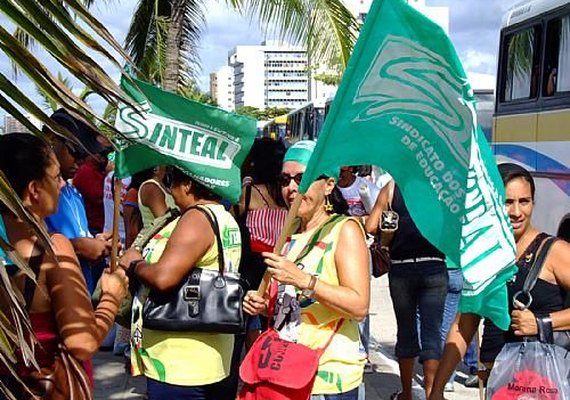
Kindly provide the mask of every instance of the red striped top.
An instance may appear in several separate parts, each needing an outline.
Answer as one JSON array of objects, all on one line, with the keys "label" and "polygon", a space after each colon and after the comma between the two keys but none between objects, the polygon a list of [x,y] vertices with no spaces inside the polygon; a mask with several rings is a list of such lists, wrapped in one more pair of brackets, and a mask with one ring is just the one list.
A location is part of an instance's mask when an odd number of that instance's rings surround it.
[{"label": "red striped top", "polygon": [[246,226],[248,227],[250,234],[251,248],[253,252],[272,251],[285,223],[287,213],[287,209],[260,208],[259,209],[249,210],[246,219]]}]

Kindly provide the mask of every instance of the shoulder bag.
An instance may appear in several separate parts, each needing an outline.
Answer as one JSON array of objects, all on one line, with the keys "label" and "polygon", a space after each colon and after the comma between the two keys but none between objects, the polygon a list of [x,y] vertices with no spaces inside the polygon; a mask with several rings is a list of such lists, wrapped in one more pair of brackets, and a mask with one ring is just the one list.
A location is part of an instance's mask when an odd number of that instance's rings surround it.
[{"label": "shoulder bag", "polygon": [[[91,390],[89,378],[81,362],[73,357],[67,350],[63,343],[60,342],[51,367],[34,371],[22,379],[28,390],[23,389],[29,396],[25,398],[31,399],[54,400],[90,400],[93,398]],[[25,287],[25,293],[26,305],[28,309],[32,301],[35,290],[35,283],[27,277]],[[29,260],[29,265],[38,277],[42,255]]]},{"label": "shoulder bag", "polygon": [[[538,250],[534,260],[530,268],[527,276],[523,284],[523,288],[513,296],[513,307],[518,308],[514,303],[518,300],[519,296],[524,295],[529,301],[524,305],[527,309],[533,301],[531,292],[535,285],[546,258],[552,246],[558,239],[554,237],[548,237],[543,241]],[[538,336],[539,341],[543,343],[556,344],[570,352],[570,331],[553,331],[551,321],[547,318],[542,318],[537,315],[537,322],[539,335]]]},{"label": "shoulder bag", "polygon": [[218,251],[218,270],[214,270],[194,267],[177,288],[166,293],[151,290],[143,306],[143,327],[155,330],[169,331],[203,332],[237,334],[245,332],[245,325],[242,306],[244,294],[244,283],[239,273],[225,272],[225,261],[223,247],[217,220],[214,214],[201,207],[197,206],[186,210],[195,209],[203,213],[209,222],[215,234]]},{"label": "shoulder bag", "polygon": [[393,198],[394,188],[394,181],[392,180],[386,185],[390,185],[388,188],[388,195],[387,210],[383,210],[381,216],[377,234],[374,237],[374,239],[370,246],[370,250],[372,263],[372,275],[377,278],[389,272],[391,267],[391,263],[389,251],[389,247],[399,226],[399,217],[398,213],[392,210],[391,203]]},{"label": "shoulder bag", "polygon": [[243,385],[238,396],[237,400],[308,400],[311,395],[319,364],[319,359],[329,345],[344,321],[342,318],[337,322],[333,331],[325,346],[316,350],[301,344],[281,339],[278,333],[272,326],[272,316],[277,295],[277,285],[274,281],[271,286],[271,298],[268,312],[269,328],[258,337],[245,357],[239,370]]}]

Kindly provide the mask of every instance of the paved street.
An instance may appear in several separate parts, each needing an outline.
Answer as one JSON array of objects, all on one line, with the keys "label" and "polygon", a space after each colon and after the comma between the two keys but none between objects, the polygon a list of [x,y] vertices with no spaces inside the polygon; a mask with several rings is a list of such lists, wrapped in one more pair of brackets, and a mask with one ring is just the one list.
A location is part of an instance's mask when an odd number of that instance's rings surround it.
[{"label": "paved street", "polygon": [[[399,389],[399,383],[398,368],[393,356],[396,329],[392,306],[387,287],[387,278],[383,277],[372,281],[371,327],[372,341],[371,359],[375,366],[375,372],[365,375],[367,400],[388,400],[391,393]],[[144,399],[144,378],[135,378],[127,376],[124,372],[124,368],[121,357],[114,356],[109,352],[101,352],[94,358],[96,383],[95,400],[102,400]],[[466,374],[460,371],[455,384],[455,392],[446,394],[449,400],[477,400],[479,396],[478,389],[468,389],[461,384]],[[415,386],[415,400],[421,400],[425,398],[421,386],[421,370],[418,366]]]}]

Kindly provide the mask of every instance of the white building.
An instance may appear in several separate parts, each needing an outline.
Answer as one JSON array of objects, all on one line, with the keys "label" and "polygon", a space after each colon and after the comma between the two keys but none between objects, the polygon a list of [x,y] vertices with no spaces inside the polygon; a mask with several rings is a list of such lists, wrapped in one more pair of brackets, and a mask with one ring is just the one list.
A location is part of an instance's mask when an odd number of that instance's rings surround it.
[{"label": "white building", "polygon": [[210,74],[210,93],[212,97],[220,107],[230,111],[235,110],[234,93],[234,71],[232,67],[228,66],[223,66],[216,72]]},{"label": "white building", "polygon": [[[27,132],[29,131],[23,124],[11,115],[7,114],[4,117],[4,128],[3,133]],[[27,114],[25,116],[32,124],[38,128],[41,128],[41,124],[39,120],[31,115]]]},{"label": "white building", "polygon": [[[238,45],[229,54],[228,66],[222,68],[216,73],[210,74],[210,91],[212,96],[221,107],[231,110],[244,106],[250,106],[262,109],[270,107],[298,108],[312,101],[319,107],[323,107],[326,101],[335,95],[336,86],[326,85],[322,82],[309,78],[307,53],[304,48],[276,42],[264,42],[260,45]],[[440,25],[447,33],[449,30],[449,8],[426,6],[426,0],[406,0],[413,6]],[[359,22],[363,23],[373,0],[344,0],[345,5],[355,15]],[[319,66],[315,74],[328,72],[325,66]],[[233,72],[233,82],[228,76],[229,71]],[[234,85],[232,94],[229,85]],[[233,95],[233,101],[229,100]]]},{"label": "white building", "polygon": [[310,91],[307,68],[308,64],[307,53],[303,48],[275,42],[264,43],[260,45],[248,45],[238,46],[229,53],[229,64],[234,70],[234,83],[235,107],[250,106],[262,109],[269,107],[277,107],[296,108],[306,103],[310,98]]}]

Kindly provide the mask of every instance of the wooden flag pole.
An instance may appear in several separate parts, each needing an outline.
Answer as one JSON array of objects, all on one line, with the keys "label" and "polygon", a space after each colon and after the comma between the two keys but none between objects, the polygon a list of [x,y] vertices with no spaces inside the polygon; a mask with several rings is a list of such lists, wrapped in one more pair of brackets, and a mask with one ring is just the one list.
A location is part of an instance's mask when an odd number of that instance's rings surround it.
[{"label": "wooden flag pole", "polygon": [[111,259],[110,267],[111,273],[115,271],[118,265],[119,235],[120,202],[121,193],[122,187],[121,179],[114,178],[114,184],[113,197],[114,203],[113,216],[112,235],[111,240],[112,238]]},{"label": "wooden flag pole", "polygon": [[[302,194],[298,193],[289,210],[286,219],[285,223],[278,239],[274,248],[274,253],[280,254],[286,242],[288,236],[292,233],[291,231],[293,227],[302,198]],[[257,291],[259,296],[264,296],[269,286],[271,278],[271,275],[266,271],[261,282]]]}]

